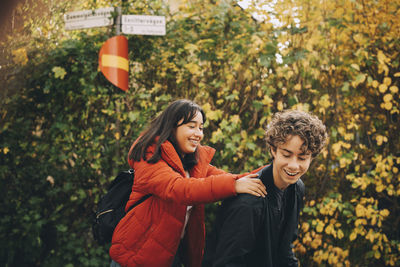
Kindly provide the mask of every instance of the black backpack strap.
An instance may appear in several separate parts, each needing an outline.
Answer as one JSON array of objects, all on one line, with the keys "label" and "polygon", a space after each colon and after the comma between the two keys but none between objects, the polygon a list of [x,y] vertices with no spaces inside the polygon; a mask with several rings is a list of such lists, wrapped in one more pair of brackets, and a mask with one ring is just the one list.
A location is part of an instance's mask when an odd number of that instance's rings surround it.
[{"label": "black backpack strap", "polygon": [[[126,213],[127,213],[135,207],[143,202],[151,196],[151,194],[150,194],[143,196],[143,197],[131,206],[128,209]],[[134,175],[135,172],[134,169],[129,169],[128,172],[133,175]]]},{"label": "black backpack strap", "polygon": [[127,213],[135,207],[143,202],[151,196],[151,194],[150,194],[143,196],[143,197],[131,206],[129,207],[126,213]]}]

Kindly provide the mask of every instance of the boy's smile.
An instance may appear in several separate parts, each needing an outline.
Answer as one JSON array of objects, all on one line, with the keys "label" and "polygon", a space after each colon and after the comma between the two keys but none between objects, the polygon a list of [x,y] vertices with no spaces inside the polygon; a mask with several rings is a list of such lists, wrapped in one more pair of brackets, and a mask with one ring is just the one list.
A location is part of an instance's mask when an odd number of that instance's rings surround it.
[{"label": "boy's smile", "polygon": [[274,182],[277,187],[281,189],[285,189],[291,184],[296,183],[304,173],[306,173],[310,165],[312,158],[310,152],[304,153],[301,149],[304,142],[298,135],[293,136],[289,136],[284,144],[280,144],[275,150],[271,148],[271,152],[274,158],[273,161],[273,172]]}]

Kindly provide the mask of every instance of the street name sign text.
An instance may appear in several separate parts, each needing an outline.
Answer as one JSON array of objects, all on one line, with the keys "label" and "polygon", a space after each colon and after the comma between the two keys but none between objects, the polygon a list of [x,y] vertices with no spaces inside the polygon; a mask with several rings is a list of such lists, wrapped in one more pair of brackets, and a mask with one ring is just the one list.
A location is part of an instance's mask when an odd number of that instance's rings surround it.
[{"label": "street name sign text", "polygon": [[64,14],[65,30],[72,30],[89,28],[98,27],[109,26],[113,25],[113,21],[112,12],[114,12],[114,7],[110,7],[106,8],[102,8],[93,10],[86,10],[71,12]]},{"label": "street name sign text", "polygon": [[122,15],[121,25],[122,23],[121,32],[125,34],[144,35],[166,35],[165,16],[138,15]]}]

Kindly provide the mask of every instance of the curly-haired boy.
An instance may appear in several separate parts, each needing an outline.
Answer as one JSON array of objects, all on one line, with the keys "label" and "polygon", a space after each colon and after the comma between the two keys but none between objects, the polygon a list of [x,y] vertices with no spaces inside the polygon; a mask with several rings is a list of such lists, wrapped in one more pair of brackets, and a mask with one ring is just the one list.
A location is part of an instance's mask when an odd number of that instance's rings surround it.
[{"label": "curly-haired boy", "polygon": [[269,194],[265,198],[244,194],[224,200],[218,212],[214,229],[207,243],[203,266],[250,266],[255,267],[260,266],[264,267],[283,266],[298,266],[298,261],[293,252],[293,242],[297,237],[299,215],[302,208],[305,188],[301,178],[307,171],[311,162],[324,148],[327,138],[326,127],[317,117],[309,113],[295,110],[287,110],[275,114],[267,127],[266,134],[266,142],[272,156],[272,163],[259,171],[259,177],[267,188]]}]

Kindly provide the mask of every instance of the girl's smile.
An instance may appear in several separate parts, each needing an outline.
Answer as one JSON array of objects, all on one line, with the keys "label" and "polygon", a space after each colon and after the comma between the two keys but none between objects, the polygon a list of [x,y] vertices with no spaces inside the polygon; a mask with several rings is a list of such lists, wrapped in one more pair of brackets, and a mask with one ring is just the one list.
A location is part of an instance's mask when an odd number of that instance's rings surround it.
[{"label": "girl's smile", "polygon": [[[175,137],[180,151],[183,155],[191,153],[194,153],[197,147],[200,143],[204,136],[203,131],[203,118],[201,113],[197,112],[193,119],[187,123],[181,125],[176,128],[175,133]],[[183,120],[178,122],[178,126]]]}]

